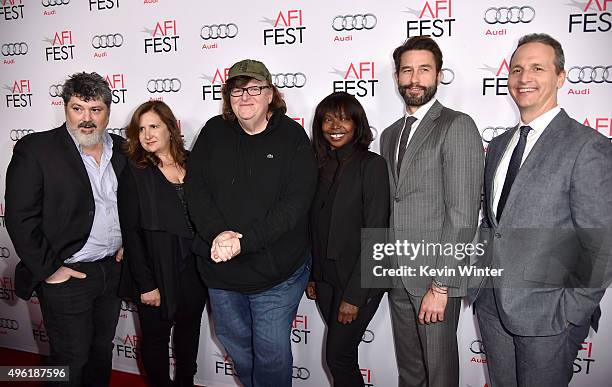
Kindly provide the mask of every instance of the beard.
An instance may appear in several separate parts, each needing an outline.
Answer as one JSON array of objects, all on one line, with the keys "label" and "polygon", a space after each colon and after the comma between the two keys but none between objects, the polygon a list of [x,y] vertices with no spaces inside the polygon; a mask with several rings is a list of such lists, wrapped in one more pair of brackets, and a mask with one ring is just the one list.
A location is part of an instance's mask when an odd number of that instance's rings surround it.
[{"label": "beard", "polygon": [[[95,124],[91,121],[87,121],[85,122],[81,122],[76,129],[70,128],[69,129],[71,133],[75,138],[78,144],[84,147],[91,147],[98,144],[102,142],[104,131],[97,128]],[[94,128],[93,132],[89,134],[84,133],[79,130],[79,128]]]},{"label": "beard", "polygon": [[[430,87],[417,86],[413,84],[407,85],[401,85],[397,88],[400,94],[404,100],[407,106],[421,106],[429,102],[435,95],[437,91],[437,83]],[[411,96],[408,90],[409,89],[415,86],[421,88],[423,92],[422,96]]]}]

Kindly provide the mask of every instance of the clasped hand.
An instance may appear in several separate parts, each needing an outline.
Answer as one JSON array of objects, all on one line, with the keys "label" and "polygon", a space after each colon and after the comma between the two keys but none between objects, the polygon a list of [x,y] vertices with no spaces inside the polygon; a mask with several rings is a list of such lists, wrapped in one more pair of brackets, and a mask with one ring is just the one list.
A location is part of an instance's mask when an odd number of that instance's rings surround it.
[{"label": "clasped hand", "polygon": [[241,252],[240,238],[242,238],[242,234],[232,231],[225,231],[216,236],[212,243],[210,254],[213,261],[217,263],[228,261],[237,255]]}]

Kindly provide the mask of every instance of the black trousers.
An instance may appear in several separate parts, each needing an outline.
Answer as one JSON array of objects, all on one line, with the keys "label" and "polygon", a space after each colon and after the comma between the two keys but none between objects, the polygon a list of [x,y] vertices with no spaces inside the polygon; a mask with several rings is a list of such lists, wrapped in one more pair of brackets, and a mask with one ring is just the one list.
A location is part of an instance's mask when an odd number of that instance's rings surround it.
[{"label": "black trousers", "polygon": [[174,326],[173,341],[173,352],[176,362],[176,370],[175,381],[177,386],[193,386],[193,379],[197,369],[197,357],[199,342],[201,319],[207,297],[206,290],[196,270],[194,260],[181,272],[177,297],[177,310],[173,321],[162,319],[160,308],[138,304],[140,325],[142,333],[141,352],[143,364],[151,386],[167,387],[172,385],[169,375],[169,342],[172,326]]},{"label": "black trousers", "polygon": [[107,257],[100,261],[66,265],[87,275],[86,279],[71,278],[63,283],[55,284],[41,283],[37,290],[44,322],[49,340],[50,348],[49,365],[69,365],[70,380],[66,383],[49,383],[54,386],[108,386],[111,375],[113,342],[120,309],[120,299],[117,295],[121,265],[115,261],[114,257]]},{"label": "black trousers", "polygon": [[333,387],[363,387],[364,383],[358,364],[358,347],[369,323],[375,314],[383,295],[382,293],[371,299],[364,307],[360,308],[357,319],[346,325],[338,322],[338,309],[342,299],[342,289],[327,282],[316,282],[317,297],[316,302],[328,328],[327,337],[325,348],[327,365],[333,377]]}]

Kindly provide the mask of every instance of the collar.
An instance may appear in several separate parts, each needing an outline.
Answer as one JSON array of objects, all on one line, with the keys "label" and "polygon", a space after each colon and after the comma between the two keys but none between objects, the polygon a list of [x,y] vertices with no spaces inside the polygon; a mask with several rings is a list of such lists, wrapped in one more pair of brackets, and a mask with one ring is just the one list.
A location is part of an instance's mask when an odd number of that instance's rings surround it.
[{"label": "collar", "polygon": [[544,130],[561,110],[561,107],[558,105],[533,120],[529,123],[524,123],[521,119],[519,122],[519,127],[527,125],[531,127],[533,131],[541,134]]},{"label": "collar", "polygon": [[405,112],[405,118],[412,116],[418,120],[422,120],[436,101],[437,101],[437,98],[433,97],[430,101],[423,105],[419,107],[415,113],[411,115],[406,108]]},{"label": "collar", "polygon": [[356,152],[358,148],[357,144],[353,140],[353,142],[346,144],[339,148],[333,150],[329,147],[328,147],[330,159],[334,159],[339,161],[343,161],[349,158]]}]

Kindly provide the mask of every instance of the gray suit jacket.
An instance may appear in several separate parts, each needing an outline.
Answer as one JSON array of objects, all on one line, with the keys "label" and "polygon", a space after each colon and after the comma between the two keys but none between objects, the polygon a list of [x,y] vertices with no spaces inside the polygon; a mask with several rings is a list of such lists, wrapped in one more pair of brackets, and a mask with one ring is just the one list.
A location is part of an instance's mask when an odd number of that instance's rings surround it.
[{"label": "gray suit jacket", "polygon": [[[404,121],[402,117],[385,130],[381,137],[381,152],[388,164],[391,190],[390,241],[407,240],[412,243],[427,242],[442,243],[468,243],[472,241],[478,224],[484,161],[482,141],[474,121],[466,114],[446,108],[436,101],[420,123],[408,145],[401,166],[399,177],[396,171],[396,152]],[[466,263],[467,259],[459,260],[450,254],[442,254],[438,251],[430,251],[430,254],[418,254],[414,257],[398,256],[391,259],[394,265],[415,267],[417,276],[402,276],[403,285],[411,295],[422,296],[435,278],[441,283],[449,286],[449,297],[459,297],[466,294],[466,282],[458,275],[439,274],[432,276],[419,275],[420,265],[441,269],[445,268],[454,269]]]},{"label": "gray suit jacket", "polygon": [[[485,170],[485,218],[481,226],[481,241],[487,244],[487,253],[478,265],[504,268],[503,276],[489,278],[487,282],[493,285],[500,317],[505,327],[513,334],[525,336],[555,335],[564,330],[568,321],[577,325],[588,323],[605,291],[602,287],[610,280],[610,260],[612,225],[612,143],[602,135],[572,119],[562,110],[551,122],[541,135],[523,164],[514,182],[499,223],[493,215],[493,183],[497,167],[510,140],[517,127],[492,140],[488,151]],[[477,292],[470,293],[472,300],[476,300]]]}]

